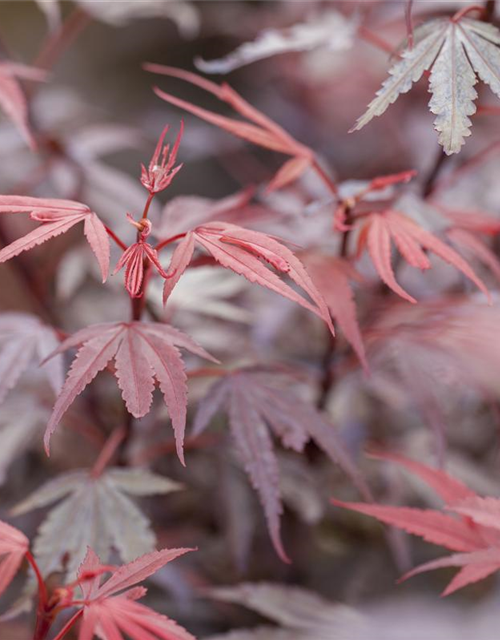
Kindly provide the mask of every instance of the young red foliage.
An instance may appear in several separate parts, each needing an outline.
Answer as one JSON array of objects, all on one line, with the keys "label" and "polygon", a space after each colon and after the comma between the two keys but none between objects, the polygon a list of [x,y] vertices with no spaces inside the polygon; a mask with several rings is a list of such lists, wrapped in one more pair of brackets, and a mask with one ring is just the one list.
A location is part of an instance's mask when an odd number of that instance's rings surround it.
[{"label": "young red foliage", "polygon": [[[290,249],[275,239],[263,233],[246,229],[226,222],[210,222],[187,233],[177,246],[172,257],[168,272],[168,278],[164,286],[164,303],[191,261],[196,243],[206,250],[221,265],[245,277],[251,282],[265,287],[291,300],[312,312],[325,321],[334,335],[334,330],[327,305],[301,262]],[[264,265],[262,259],[271,265],[274,270],[286,275],[308,295],[312,302],[300,295],[280,278],[275,272]]]},{"label": "young red foliage", "polygon": [[22,89],[17,78],[33,81],[44,81],[47,75],[44,70],[18,63],[10,62],[2,62],[0,65],[0,106],[6,114],[15,125],[23,138],[32,149],[36,149],[36,143],[29,126],[28,109],[28,105]]},{"label": "young red foliage", "polygon": [[158,193],[166,189],[171,183],[177,172],[184,166],[181,164],[174,168],[178,151],[182,137],[184,128],[184,124],[182,120],[180,129],[172,150],[169,154],[169,145],[163,146],[164,140],[170,126],[165,127],[159,139],[154,153],[147,169],[142,164],[141,182],[151,195]]},{"label": "young red foliage", "polygon": [[25,535],[17,529],[0,520],[0,595],[4,592],[16,574],[29,548],[29,542]]},{"label": "young red foliage", "polygon": [[165,278],[169,277],[162,267],[157,252],[147,241],[151,228],[151,223],[146,219],[143,224],[143,228],[139,233],[137,242],[127,248],[122,255],[113,273],[113,276],[125,266],[125,285],[127,290],[132,298],[139,297],[143,295],[142,287],[144,278],[145,268],[145,263],[148,262],[154,266],[159,274]]},{"label": "young red foliage", "polygon": [[115,363],[115,375],[128,411],[137,418],[147,415],[152,402],[152,394],[157,380],[169,410],[175,434],[179,459],[184,465],[183,444],[186,416],[187,394],[186,375],[183,362],[177,347],[182,347],[201,357],[218,362],[192,339],[170,326],[159,323],[136,322],[120,323],[97,324],[83,329],[64,341],[52,356],[78,346],[79,350],[73,362],[46,429],[44,442],[49,454],[50,439],[62,417],[74,400],[96,376],[100,371],[104,370],[112,359]]},{"label": "young red foliage", "polygon": [[500,498],[482,498],[455,479],[442,472],[396,454],[374,454],[378,458],[393,461],[414,473],[433,488],[445,502],[445,509],[457,515],[451,515],[435,510],[346,502],[333,499],[333,504],[374,517],[380,521],[421,537],[427,541],[459,553],[424,564],[412,570],[403,576],[403,580],[424,571],[451,566],[461,567],[459,572],[446,588],[442,595],[448,595],[469,584],[484,578],[500,569]]},{"label": "young red foliage", "polygon": [[314,154],[308,147],[298,142],[278,125],[247,102],[233,89],[226,82],[220,86],[197,75],[183,70],[157,64],[148,63],[143,66],[147,71],[171,77],[179,78],[197,86],[213,94],[220,100],[227,103],[238,113],[252,123],[244,122],[216,114],[193,104],[178,98],[155,87],[154,91],[162,99],[189,112],[218,127],[234,135],[259,146],[291,156],[293,157],[285,163],[271,181],[266,189],[270,191],[285,187],[299,178],[314,163]]},{"label": "young red foliage", "polygon": [[0,199],[0,213],[29,213],[31,219],[41,223],[39,227],[30,232],[25,236],[15,241],[0,251],[0,263],[4,262],[53,238],[66,232],[80,222],[84,222],[84,233],[99,264],[103,282],[107,279],[109,267],[110,253],[110,245],[106,228],[98,217],[87,205],[69,200],[37,198],[27,196],[3,195]]},{"label": "young red foliage", "polygon": [[456,251],[407,217],[397,211],[388,209],[382,212],[370,214],[364,223],[358,239],[358,254],[361,254],[366,246],[375,267],[382,280],[397,294],[412,303],[417,301],[401,287],[396,280],[391,262],[391,240],[393,240],[402,256],[411,266],[424,270],[429,269],[431,265],[429,260],[423,249],[430,251],[459,270],[468,278],[490,299],[490,295],[483,281],[477,276],[469,265]]},{"label": "young red foliage", "polygon": [[193,636],[170,619],[137,602],[146,592],[145,588],[136,585],[155,573],[169,562],[193,549],[168,549],[152,552],[114,570],[109,578],[101,585],[102,569],[109,569],[102,566],[98,556],[89,548],[87,554],[79,570],[79,578],[83,599],[77,604],[83,604],[83,616],[78,636],[79,640],[92,640],[94,636],[103,637],[107,640],[124,640],[128,637],[132,640],[194,640]]}]

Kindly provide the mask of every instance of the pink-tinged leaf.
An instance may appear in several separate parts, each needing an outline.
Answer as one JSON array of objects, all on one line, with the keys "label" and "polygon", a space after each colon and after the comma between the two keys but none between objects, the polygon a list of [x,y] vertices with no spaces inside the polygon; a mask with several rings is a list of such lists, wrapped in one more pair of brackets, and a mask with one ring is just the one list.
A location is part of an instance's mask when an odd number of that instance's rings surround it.
[{"label": "pink-tinged leaf", "polygon": [[163,302],[165,305],[172,291],[187,268],[192,258],[194,250],[194,235],[190,232],[186,234],[186,235],[176,247],[172,256],[170,264],[168,269],[163,291]]},{"label": "pink-tinged leaf", "polygon": [[147,591],[142,587],[135,586],[155,573],[169,562],[193,549],[166,549],[149,553],[113,571],[111,577],[101,585],[99,576],[88,581],[87,575],[98,574],[99,569],[103,568],[97,555],[90,548],[78,572],[84,600],[83,619],[79,634],[79,640],[93,640],[94,636],[104,637],[108,640],[124,640],[128,637],[132,640],[195,640],[190,634],[171,620],[136,602]]},{"label": "pink-tinged leaf", "polygon": [[[97,589],[94,599],[109,597],[121,593],[125,590],[130,588],[145,580],[171,561],[185,554],[194,550],[190,548],[178,548],[176,549],[165,549],[158,551],[154,551],[139,557],[135,560],[120,567],[112,574],[108,580]],[[85,570],[85,564],[82,564],[81,570]]]},{"label": "pink-tinged leaf", "polygon": [[487,577],[500,569],[500,548],[491,548],[465,553],[455,554],[420,565],[405,574],[400,580],[405,580],[416,575],[429,571],[447,567],[463,567],[448,585],[441,596],[446,596],[466,586],[477,582]]},{"label": "pink-tinged leaf", "polygon": [[283,560],[287,560],[280,537],[280,517],[282,506],[279,488],[279,469],[270,432],[282,442],[283,446],[301,452],[308,440],[313,439],[335,463],[339,465],[368,500],[370,495],[363,478],[350,459],[332,425],[311,405],[302,400],[288,378],[275,372],[264,371],[257,369],[243,369],[229,374],[214,384],[199,405],[194,422],[193,433],[199,435],[220,410],[228,415],[230,430],[245,470],[262,503],[273,543],[278,554]]},{"label": "pink-tinged leaf", "polygon": [[96,635],[107,640],[125,640],[125,638],[132,640],[196,640],[193,636],[183,628],[167,617],[157,613],[151,609],[124,596],[108,598],[92,603],[85,608],[79,635],[79,640],[92,640]]},{"label": "pink-tinged leaf", "polygon": [[411,266],[426,269],[430,266],[427,256],[423,253],[422,248],[427,249],[462,272],[469,279],[491,300],[489,293],[481,279],[477,277],[467,262],[452,248],[399,212],[386,209],[383,213],[371,213],[361,232],[358,243],[358,254],[363,250],[366,241],[368,246],[368,250],[375,267],[381,278],[390,288],[403,298],[411,302],[416,302],[396,281],[391,262],[391,237],[395,242],[402,255]]},{"label": "pink-tinged leaf", "polygon": [[264,130],[269,132],[277,139],[283,140],[290,147],[306,149],[296,141],[281,127],[274,122],[264,114],[255,108],[226,83],[218,85],[196,74],[177,68],[147,63],[143,67],[151,72],[178,78],[195,85],[213,94],[220,100],[225,102],[241,115],[251,121]]},{"label": "pink-tinged leaf", "polygon": [[347,340],[357,355],[364,369],[368,372],[369,368],[366,356],[363,340],[358,323],[353,292],[349,280],[360,280],[360,276],[350,264],[345,261],[327,256],[316,254],[304,256],[305,265],[315,285],[324,298],[332,316],[339,325]]},{"label": "pink-tinged leaf", "polygon": [[97,260],[101,271],[103,284],[107,279],[109,270],[110,254],[110,241],[104,225],[94,212],[85,218],[84,227],[84,233]]},{"label": "pink-tinged leaf", "polygon": [[474,494],[470,497],[467,497],[456,504],[449,504],[448,509],[461,515],[469,517],[477,524],[482,526],[489,527],[500,530],[500,499],[491,497],[480,497]]},{"label": "pink-tinged leaf", "polygon": [[390,186],[397,184],[410,182],[417,174],[417,171],[413,170],[409,170],[395,174],[391,174],[377,177],[371,180],[367,188],[367,191],[373,191],[382,190]]},{"label": "pink-tinged leaf", "polygon": [[293,157],[292,161],[287,162],[271,182],[269,189],[273,190],[289,184],[296,179],[311,165],[314,155],[310,149],[297,141],[278,125],[251,105],[226,83],[220,86],[192,73],[170,67],[152,64],[147,64],[143,67],[149,71],[172,77],[176,77],[193,84],[211,93],[228,104],[238,113],[251,122],[243,122],[217,114],[178,98],[155,87],[154,91],[162,99],[234,135],[259,146],[286,154]]},{"label": "pink-tinged leaf", "polygon": [[[326,302],[315,286],[306,270],[298,258],[285,246],[276,240],[262,233],[245,229],[232,224],[214,222],[197,228],[194,232],[196,241],[222,265],[247,278],[250,282],[259,284],[293,301],[312,312],[325,321],[334,335],[334,330]],[[284,273],[302,289],[315,304],[312,304],[283,281],[279,276],[264,265],[261,260],[265,260],[280,271]]]},{"label": "pink-tinged leaf", "polygon": [[405,291],[396,281],[391,262],[391,235],[386,222],[381,216],[377,215],[370,216],[367,239],[368,251],[375,267],[381,278],[385,284],[401,297],[415,304],[416,300]]},{"label": "pink-tinged leaf", "polygon": [[[108,331],[100,332],[83,344],[83,348],[79,351],[72,364],[61,392],[56,401],[44,435],[44,442],[47,455],[50,455],[50,440],[52,435],[64,414],[75,399],[96,376],[100,371],[104,370],[109,362],[114,356],[122,339],[123,330],[121,326],[118,332],[113,330],[113,326],[109,326]],[[73,345],[71,341],[64,341],[57,351],[63,351]],[[78,340],[79,331],[72,339]]]},{"label": "pink-tinged leaf", "polygon": [[431,268],[431,264],[429,259],[416,240],[402,228],[393,227],[391,230],[392,237],[400,253],[411,266],[424,270]]},{"label": "pink-tinged leaf", "polygon": [[29,542],[25,535],[21,532],[7,523],[0,521],[0,595],[4,592],[16,574],[29,548]]},{"label": "pink-tinged leaf", "polygon": [[417,476],[432,488],[442,499],[447,504],[451,504],[464,499],[469,498],[476,497],[475,493],[461,482],[451,477],[441,470],[435,469],[399,454],[391,452],[370,452],[369,457],[374,459],[387,461],[396,463]]},{"label": "pink-tinged leaf", "polygon": [[52,238],[66,232],[79,222],[84,222],[84,233],[98,261],[104,282],[108,275],[110,251],[109,240],[105,227],[95,213],[91,211],[87,205],[71,200],[37,198],[25,196],[0,196],[0,213],[30,213],[30,218],[42,224],[22,238],[15,241],[0,251],[0,262],[3,262]]},{"label": "pink-tinged leaf", "polygon": [[228,413],[231,430],[242,464],[251,481],[252,485],[257,492],[265,513],[272,542],[278,555],[284,563],[290,562],[282,544],[280,532],[280,519],[283,509],[281,501],[279,483],[279,469],[272,442],[266,425],[263,421],[256,407],[249,404],[243,389],[234,389],[229,400]]},{"label": "pink-tinged leaf", "polygon": [[[50,327],[46,326],[35,316],[28,314],[11,312],[0,314],[0,403],[3,401],[8,391],[14,387],[20,378],[29,368],[31,364],[40,365],[47,354],[52,351],[58,344],[57,333]],[[42,370],[57,395],[61,390],[64,378],[63,362],[61,357],[57,357],[50,363],[44,364]]]},{"label": "pink-tinged leaf", "polygon": [[454,551],[473,551],[485,545],[481,536],[465,523],[437,511],[412,508],[347,502],[331,499],[334,505],[349,509],[375,518],[380,521],[421,537],[425,540],[434,544],[442,546]]},{"label": "pink-tinged leaf", "polygon": [[158,97],[171,104],[185,110],[194,115],[236,136],[254,144],[265,148],[283,153],[287,153],[288,149],[288,145],[271,134],[263,130],[257,126],[216,114],[167,93],[154,86],[154,91]]},{"label": "pink-tinged leaf", "polygon": [[405,216],[395,211],[386,211],[385,216],[392,228],[400,229],[405,231],[425,248],[429,250],[464,274],[468,278],[490,299],[489,293],[486,287],[480,278],[478,278],[467,262],[455,251],[432,234],[421,227]]},{"label": "pink-tinged leaf", "polygon": [[142,351],[144,347],[142,336],[136,331],[126,331],[115,356],[116,379],[126,405],[127,411],[137,418],[147,414],[152,402],[155,384],[149,357],[143,357]]},{"label": "pink-tinged leaf", "polygon": [[305,156],[297,156],[287,161],[278,171],[266,188],[267,193],[283,188],[294,182],[304,174],[309,167],[310,169],[312,162],[312,158],[309,154]]},{"label": "pink-tinged leaf", "polygon": [[439,210],[443,214],[452,222],[454,227],[473,232],[495,235],[500,232],[500,220],[485,212],[474,210],[467,211],[457,210],[452,210],[435,203],[432,205]]},{"label": "pink-tinged leaf", "polygon": [[0,195],[0,213],[32,213],[31,218],[35,220],[47,222],[67,217],[71,214],[75,215],[80,214],[87,214],[91,212],[87,205],[71,200],[40,198],[27,196],[7,195]]},{"label": "pink-tinged leaf", "polygon": [[469,254],[477,259],[489,268],[498,280],[500,280],[500,261],[494,252],[480,239],[472,233],[464,229],[456,228],[447,231],[447,236],[459,249],[463,249]]},{"label": "pink-tinged leaf", "polygon": [[46,223],[38,227],[21,238],[17,240],[0,250],[0,264],[24,252],[42,244],[48,240],[66,232],[76,224],[83,220],[83,216],[72,219],[60,220],[50,223]]},{"label": "pink-tinged leaf", "polygon": [[18,63],[2,62],[0,65],[0,106],[9,119],[14,123],[23,138],[33,150],[37,147],[29,127],[28,114],[28,105],[24,94],[16,76],[22,78],[37,81],[45,80],[46,74],[43,70],[30,67]]},{"label": "pink-tinged leaf", "polygon": [[153,370],[166,404],[168,408],[175,436],[177,453],[180,461],[184,465],[184,458],[183,447],[187,409],[187,376],[185,372],[184,364],[180,354],[175,347],[165,341],[164,337],[157,335],[153,332],[144,332],[138,331],[141,335],[145,354],[148,362]]},{"label": "pink-tinged leaf", "polygon": [[176,347],[183,347],[196,354],[216,362],[206,351],[187,336],[171,327],[158,323],[133,322],[92,325],[64,341],[54,353],[60,353],[76,345],[80,348],[73,362],[61,393],[56,402],[45,435],[45,445],[48,454],[50,438],[62,417],[74,400],[93,379],[102,370],[114,359],[116,367],[115,374],[128,410],[134,417],[139,418],[147,414],[151,405],[155,379],[159,385],[170,414],[176,438],[179,457],[183,463],[182,449],[186,415],[187,393],[186,377],[183,362]]}]

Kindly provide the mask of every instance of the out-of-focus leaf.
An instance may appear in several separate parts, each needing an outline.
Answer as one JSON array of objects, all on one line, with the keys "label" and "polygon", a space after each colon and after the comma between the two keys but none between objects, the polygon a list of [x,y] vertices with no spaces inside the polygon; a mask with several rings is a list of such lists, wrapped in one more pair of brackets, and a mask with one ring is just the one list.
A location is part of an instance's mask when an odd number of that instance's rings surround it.
[{"label": "out-of-focus leaf", "polygon": [[[242,640],[247,637],[251,640],[279,640],[283,639],[302,640],[309,638],[316,640],[339,640],[343,638],[357,640],[366,637],[359,634],[368,631],[367,621],[355,610],[345,605],[329,602],[313,592],[303,589],[280,584],[264,583],[243,583],[236,586],[210,589],[207,594],[218,600],[242,605],[280,625],[281,629],[261,628],[250,631],[236,632],[235,638],[239,639],[239,633],[249,634],[241,636]],[[232,634],[220,636],[226,640],[232,640]],[[288,635],[279,635],[286,631]]]},{"label": "out-of-focus leaf", "polygon": [[[0,403],[4,400],[9,390],[15,386],[23,374],[29,371],[30,367],[37,366],[58,346],[59,342],[56,332],[50,327],[42,323],[37,317],[30,314],[17,312],[7,312],[0,314]],[[47,378],[55,393],[60,393],[64,379],[64,365],[62,356],[58,356],[49,362],[43,364],[40,370]]]},{"label": "out-of-focus leaf", "polygon": [[11,582],[18,570],[29,547],[29,541],[25,535],[19,530],[0,520],[0,594],[2,594]]},{"label": "out-of-focus leaf", "polygon": [[10,397],[4,402],[0,411],[0,485],[4,482],[10,465],[24,452],[38,443],[38,438],[47,422],[50,415],[49,409],[38,402],[37,397],[25,392],[20,395]]},{"label": "out-of-focus leaf", "polygon": [[46,74],[44,70],[38,69],[21,64],[12,62],[2,62],[0,65],[0,106],[3,111],[16,126],[23,139],[34,149],[36,144],[30,129],[28,117],[28,105],[26,99],[17,78],[35,81],[41,81],[46,78]]},{"label": "out-of-focus leaf", "polygon": [[50,512],[40,526],[33,547],[36,559],[44,575],[48,576],[52,572],[64,570],[67,580],[74,579],[88,546],[95,548],[104,559],[109,560],[114,549],[123,561],[131,561],[139,555],[152,551],[157,541],[148,519],[128,496],[144,496],[169,493],[180,489],[180,484],[142,469],[127,469],[111,468],[97,478],[87,471],[76,471],[61,475],[42,486],[15,507],[13,514],[18,515],[59,502]]},{"label": "out-of-focus leaf", "polygon": [[305,23],[299,23],[284,29],[267,29],[261,32],[255,40],[244,44],[228,55],[220,59],[207,61],[200,58],[195,58],[195,65],[200,71],[210,74],[218,73],[223,74],[253,62],[288,52],[310,51],[319,48],[337,52],[349,49],[353,43],[357,25],[356,21],[346,18],[333,8],[323,12],[313,14]]},{"label": "out-of-focus leaf", "polygon": [[229,424],[238,454],[263,506],[272,540],[278,555],[284,560],[288,560],[280,537],[280,518],[282,507],[279,483],[279,468],[270,432],[280,439],[285,447],[301,452],[308,439],[313,439],[333,461],[341,466],[364,495],[369,494],[359,473],[351,460],[333,426],[314,408],[284,386],[292,382],[283,376],[257,370],[248,369],[235,371],[213,385],[206,397],[199,405],[193,428],[194,435],[201,434],[219,411],[227,412]]},{"label": "out-of-focus leaf", "polygon": [[76,0],[82,7],[95,18],[114,26],[124,26],[137,19],[160,18],[167,18],[174,22],[182,35],[186,37],[193,37],[198,31],[200,18],[197,7],[194,3],[181,0],[150,0],[130,1],[102,0]]}]

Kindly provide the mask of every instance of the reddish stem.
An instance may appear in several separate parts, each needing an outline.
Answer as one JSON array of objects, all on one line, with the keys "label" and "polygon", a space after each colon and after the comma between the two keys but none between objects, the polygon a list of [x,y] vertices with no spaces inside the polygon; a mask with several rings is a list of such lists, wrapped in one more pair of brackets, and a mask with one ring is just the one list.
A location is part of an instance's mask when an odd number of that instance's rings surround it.
[{"label": "reddish stem", "polygon": [[180,233],[173,236],[164,240],[159,242],[155,248],[157,252],[166,246],[186,236],[187,234],[185,231],[184,233]]},{"label": "reddish stem", "polygon": [[146,202],[142,216],[142,220],[147,219],[150,206],[155,196],[155,192],[150,192],[148,198]]},{"label": "reddish stem", "polygon": [[60,27],[46,42],[39,53],[34,62],[34,66],[45,69],[50,69],[55,65],[62,55],[88,25],[92,19],[82,8],[76,8],[73,11]]},{"label": "reddish stem", "polygon": [[66,634],[74,625],[83,614],[83,609],[78,610],[64,626],[61,630],[55,637],[53,640],[61,640]]},{"label": "reddish stem", "polygon": [[413,28],[412,17],[412,10],[413,0],[408,0],[405,9],[405,17],[407,30],[408,48],[411,50],[414,44]]},{"label": "reddish stem", "polygon": [[224,369],[206,368],[199,368],[187,372],[188,378],[207,377],[223,377],[230,374],[230,372]]},{"label": "reddish stem", "polygon": [[392,45],[376,34],[370,30],[363,26],[358,27],[358,34],[361,38],[380,49],[393,56],[395,49]]},{"label": "reddish stem", "polygon": [[470,5],[472,6],[462,8],[462,9],[455,13],[451,20],[452,22],[457,23],[465,16],[469,13],[473,11],[479,11],[482,15],[485,11],[485,7],[478,5]]},{"label": "reddish stem", "polygon": [[338,189],[335,183],[325,171],[321,166],[317,158],[314,158],[312,166],[318,175],[322,180],[328,188],[333,195],[338,195]]},{"label": "reddish stem", "polygon": [[35,574],[38,585],[39,595],[39,608],[45,608],[48,601],[48,595],[47,588],[38,565],[35,559],[29,550],[25,554],[26,559],[33,569]]},{"label": "reddish stem", "polygon": [[95,479],[99,477],[114,455],[125,438],[126,432],[124,427],[120,426],[113,430],[113,431],[104,445],[97,458],[91,471],[90,476]]},{"label": "reddish stem", "polygon": [[104,225],[105,229],[108,234],[121,249],[125,251],[128,247],[107,225]]}]

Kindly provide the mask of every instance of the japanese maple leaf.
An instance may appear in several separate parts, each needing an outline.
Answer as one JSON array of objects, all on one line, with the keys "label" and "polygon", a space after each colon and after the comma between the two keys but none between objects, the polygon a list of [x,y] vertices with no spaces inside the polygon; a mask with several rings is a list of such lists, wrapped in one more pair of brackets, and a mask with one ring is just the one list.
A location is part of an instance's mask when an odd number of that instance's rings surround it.
[{"label": "japanese maple leaf", "polygon": [[282,29],[264,29],[254,41],[244,43],[235,50],[223,58],[207,61],[200,58],[195,58],[195,65],[202,72],[212,74],[224,74],[253,62],[289,52],[304,52],[324,49],[330,52],[344,51],[352,47],[357,26],[357,19],[348,19],[334,9],[330,9],[318,13],[314,11],[307,20]]},{"label": "japanese maple leaf", "polygon": [[110,256],[110,245],[105,226],[94,212],[87,205],[70,200],[37,198],[28,196],[4,195],[0,197],[0,213],[29,213],[31,219],[42,224],[26,235],[0,250],[0,263],[4,262],[53,238],[66,232],[80,222],[84,222],[84,233],[100,266],[103,282],[107,279]]},{"label": "japanese maple leaf", "polygon": [[[149,520],[131,498],[144,496],[166,494],[181,488],[178,483],[143,469],[108,468],[101,474],[96,475],[94,471],[80,470],[62,474],[42,485],[12,510],[13,515],[18,516],[57,502],[39,527],[33,546],[33,553],[44,577],[63,569],[67,579],[73,580],[79,566],[84,559],[86,547],[92,547],[106,562],[111,559],[112,550],[116,550],[122,561],[129,561],[156,548],[156,539]],[[57,534],[64,530],[63,539]]]},{"label": "japanese maple leaf", "polygon": [[489,294],[483,282],[474,272],[467,262],[453,249],[427,230],[421,227],[408,217],[395,210],[389,209],[379,213],[373,213],[368,216],[361,230],[358,240],[358,254],[362,253],[366,245],[375,267],[381,278],[396,294],[413,303],[417,302],[396,281],[391,262],[391,240],[393,240],[402,256],[411,266],[425,270],[430,268],[431,264],[424,250],[430,251],[459,270],[468,278],[489,298]]},{"label": "japanese maple leaf", "polygon": [[148,554],[120,567],[102,585],[100,574],[88,580],[87,576],[98,573],[101,566],[99,558],[90,548],[79,570],[83,607],[83,614],[78,640],[91,640],[96,636],[105,640],[151,640],[195,640],[193,636],[170,619],[137,602],[147,592],[143,586],[135,586],[156,572],[169,562],[192,550],[191,549],[166,549]]},{"label": "japanese maple leaf", "polygon": [[304,261],[308,271],[314,283],[325,299],[331,314],[342,330],[346,339],[353,348],[365,370],[369,370],[363,341],[356,314],[356,307],[350,281],[360,281],[361,277],[350,263],[346,260],[316,253],[304,255]]},{"label": "japanese maple leaf", "polygon": [[160,388],[169,411],[175,435],[179,458],[184,465],[183,444],[186,416],[187,394],[186,375],[183,361],[177,347],[185,348],[201,357],[218,362],[188,336],[166,324],[141,322],[96,324],[81,330],[63,342],[53,355],[63,352],[72,347],[80,347],[71,367],[61,392],[57,399],[45,433],[45,448],[49,454],[50,438],[65,412],[74,400],[95,377],[102,370],[114,359],[115,375],[128,411],[137,419],[146,415],[150,408],[156,379]]},{"label": "japanese maple leaf", "polygon": [[268,191],[284,187],[299,178],[312,164],[314,160],[314,154],[308,147],[298,142],[278,125],[251,105],[226,83],[220,86],[197,75],[180,69],[148,63],[143,66],[148,71],[182,79],[203,89],[213,94],[220,100],[227,103],[238,113],[250,122],[245,122],[217,114],[178,98],[155,87],[154,90],[157,95],[168,103],[175,105],[234,135],[259,146],[291,156],[274,177],[268,187]]},{"label": "japanese maple leaf", "polygon": [[[7,392],[15,386],[23,374],[33,365],[40,365],[44,358],[56,348],[59,342],[56,332],[50,327],[42,323],[37,317],[30,314],[17,312],[0,313],[0,403],[5,399]],[[44,373],[56,394],[60,392],[64,380],[63,363],[62,357],[59,356],[50,362],[43,365],[40,370]]]},{"label": "japanese maple leaf", "polygon": [[436,470],[400,455],[383,453],[373,456],[381,459],[395,462],[416,475],[431,487],[445,503],[445,512],[435,510],[346,502],[332,500],[333,504],[362,513],[421,537],[425,540],[456,552],[449,556],[422,565],[405,574],[404,579],[425,571],[449,566],[460,567],[460,570],[446,588],[442,595],[448,595],[460,588],[484,578],[500,569],[500,498],[482,498],[460,482],[441,471]]},{"label": "japanese maple leaf", "polygon": [[365,113],[357,122],[352,131],[361,129],[375,116],[383,114],[390,104],[394,103],[400,94],[408,92],[414,82],[418,81],[427,70],[431,69],[429,80],[429,89],[432,95],[429,105],[431,112],[437,116],[434,122],[435,129],[439,132],[439,141],[447,155],[457,153],[470,133],[471,122],[469,117],[477,111],[474,102],[478,95],[474,87],[478,76],[484,83],[489,85],[494,94],[500,96],[500,32],[494,25],[463,17],[459,13],[452,18],[437,19],[427,22],[415,30],[415,46],[404,50],[399,61],[389,70],[390,76],[384,83]]},{"label": "japanese maple leaf", "polygon": [[379,636],[373,634],[374,621],[366,618],[356,610],[343,604],[329,601],[314,592],[292,585],[265,582],[241,583],[234,585],[208,589],[207,595],[219,601],[243,606],[272,622],[273,626],[267,625],[245,630],[236,630],[226,634],[210,636],[208,640],[360,640],[382,640]]},{"label": "japanese maple leaf", "polygon": [[25,535],[17,529],[0,520],[0,594],[4,592],[16,574],[25,556],[29,549],[29,542]]},{"label": "japanese maple leaf", "polygon": [[28,105],[25,96],[17,78],[25,79],[33,81],[43,81],[46,77],[46,71],[18,63],[8,62],[0,62],[0,107],[9,118],[16,126],[21,135],[31,148],[34,149],[36,145],[29,127],[28,116]]},{"label": "japanese maple leaf", "polygon": [[[198,227],[187,233],[177,246],[173,254],[164,288],[164,303],[168,298],[171,291],[190,263],[197,244],[211,254],[213,258],[223,266],[247,278],[250,282],[259,284],[287,298],[314,313],[327,323],[334,334],[329,311],[324,299],[315,286],[305,268],[292,251],[275,239],[263,233],[250,230],[225,222],[212,222]],[[308,295],[312,302],[300,295],[280,278],[275,271],[287,276],[292,280]],[[269,269],[262,260],[268,263],[274,270]]]},{"label": "japanese maple leaf", "polygon": [[221,411],[227,413],[230,430],[240,458],[253,486],[257,492],[265,513],[272,541],[281,560],[288,561],[280,536],[280,518],[282,507],[279,485],[279,469],[270,432],[282,442],[283,446],[300,452],[311,438],[333,461],[341,466],[366,497],[369,493],[359,473],[353,464],[334,428],[313,406],[302,400],[290,386],[291,381],[287,377],[256,369],[241,369],[229,374],[214,384],[199,405],[193,427],[193,435],[197,436],[204,431],[216,414]]}]

